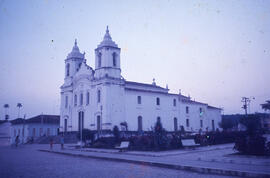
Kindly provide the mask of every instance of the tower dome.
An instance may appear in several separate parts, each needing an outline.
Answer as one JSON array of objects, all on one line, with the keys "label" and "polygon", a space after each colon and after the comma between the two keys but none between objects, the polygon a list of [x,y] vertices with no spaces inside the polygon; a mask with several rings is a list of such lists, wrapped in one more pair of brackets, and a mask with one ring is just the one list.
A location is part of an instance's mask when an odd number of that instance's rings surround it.
[{"label": "tower dome", "polygon": [[103,40],[98,46],[98,48],[105,47],[113,47],[118,48],[118,45],[113,41],[112,40],[112,39],[109,32],[108,26],[107,26],[105,35],[104,36]]},{"label": "tower dome", "polygon": [[84,55],[86,54],[80,53],[80,51],[77,45],[77,39],[75,39],[75,42],[71,52],[68,54],[67,59],[70,58],[84,58]]}]

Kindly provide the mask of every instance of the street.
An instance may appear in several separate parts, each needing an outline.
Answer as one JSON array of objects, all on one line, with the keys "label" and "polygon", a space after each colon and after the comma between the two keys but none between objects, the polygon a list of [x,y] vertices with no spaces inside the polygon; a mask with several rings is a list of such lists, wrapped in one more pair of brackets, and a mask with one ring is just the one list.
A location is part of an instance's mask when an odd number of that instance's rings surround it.
[{"label": "street", "polygon": [[128,163],[99,160],[88,158],[82,158],[76,157],[43,152],[37,151],[35,145],[28,145],[24,146],[19,146],[18,148],[7,146],[9,147],[0,147],[0,178],[33,177],[100,177],[104,178],[105,177],[125,177],[129,178],[142,177],[161,177],[159,178],[168,177],[187,177],[191,178],[200,177],[207,177],[211,178],[218,177],[225,177],[227,176],[210,175],[202,174],[191,172],[168,169],[142,165]]}]

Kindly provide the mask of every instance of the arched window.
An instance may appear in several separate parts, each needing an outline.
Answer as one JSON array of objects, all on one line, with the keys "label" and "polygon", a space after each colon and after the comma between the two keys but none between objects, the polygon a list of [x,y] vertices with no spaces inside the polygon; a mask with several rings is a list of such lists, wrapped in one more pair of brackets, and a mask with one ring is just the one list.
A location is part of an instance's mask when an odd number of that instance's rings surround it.
[{"label": "arched window", "polygon": [[215,131],[215,123],[213,119],[212,122],[212,130]]},{"label": "arched window", "polygon": [[189,112],[189,108],[190,107],[186,106],[186,114],[190,113]]},{"label": "arched window", "polygon": [[47,136],[50,136],[50,128],[47,128]]},{"label": "arched window", "polygon": [[199,109],[200,116],[203,116],[203,111],[201,107]]},{"label": "arched window", "polygon": [[160,98],[158,96],[156,99],[156,105],[160,105]]},{"label": "arched window", "polygon": [[66,76],[69,76],[70,70],[70,66],[69,62],[66,66]]},{"label": "arched window", "polygon": [[68,106],[68,96],[65,96],[65,108],[69,107]]},{"label": "arched window", "polygon": [[90,102],[90,94],[91,93],[87,92],[87,97],[86,102],[87,106]]},{"label": "arched window", "polygon": [[176,106],[176,99],[173,99],[173,106]]},{"label": "arched window", "polygon": [[74,106],[77,106],[77,95],[75,93],[74,98]]},{"label": "arched window", "polygon": [[116,67],[116,58],[117,54],[115,52],[112,54],[113,58],[113,66]]},{"label": "arched window", "polygon": [[138,131],[142,131],[142,116],[138,116]]},{"label": "arched window", "polygon": [[100,52],[98,55],[98,67],[101,67],[101,62],[102,54]]},{"label": "arched window", "polygon": [[99,103],[101,100],[101,92],[102,91],[98,90],[97,95],[97,102]]},{"label": "arched window", "polygon": [[83,103],[83,93],[81,93],[80,96],[80,104],[82,107]]},{"label": "arched window", "polygon": [[79,63],[77,68],[76,71],[79,71],[80,67],[81,67],[82,63]]},{"label": "arched window", "polygon": [[39,136],[42,136],[43,134],[43,128],[40,128],[39,131]]},{"label": "arched window", "polygon": [[141,104],[141,96],[137,96],[137,103],[140,104]]}]

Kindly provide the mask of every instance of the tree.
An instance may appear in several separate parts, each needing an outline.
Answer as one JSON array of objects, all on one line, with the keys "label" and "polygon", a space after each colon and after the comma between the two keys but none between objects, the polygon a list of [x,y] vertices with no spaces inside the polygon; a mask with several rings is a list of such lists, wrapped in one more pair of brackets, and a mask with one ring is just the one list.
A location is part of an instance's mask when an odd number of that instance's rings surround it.
[{"label": "tree", "polygon": [[18,111],[18,118],[20,118],[20,109],[22,106],[22,104],[21,103],[17,103]]},{"label": "tree", "polygon": [[125,131],[128,131],[128,125],[126,121],[122,122],[119,124],[125,128]]},{"label": "tree", "polygon": [[257,114],[253,115],[248,115],[241,118],[240,117],[240,121],[239,122],[244,125],[246,126],[248,134],[251,135],[252,135],[258,131],[260,131],[261,127],[260,119],[259,115],[255,115]]},{"label": "tree", "polygon": [[270,112],[270,100],[267,100],[266,103],[262,104],[261,105],[263,110],[267,111],[268,109]]},{"label": "tree", "polygon": [[231,117],[232,118],[226,117],[228,118],[223,117],[220,123],[219,122],[219,126],[224,130],[227,130],[237,126],[238,125],[238,121],[237,118]]},{"label": "tree", "polygon": [[[88,129],[82,129],[82,141],[85,142],[86,140],[90,140],[93,141],[94,139],[94,135],[96,134],[92,131]],[[80,132],[77,133],[77,138],[80,139],[81,137]]]},{"label": "tree", "polygon": [[166,130],[164,129],[160,120],[157,120],[157,121],[154,128],[154,143],[157,150],[158,148],[158,150],[166,148],[168,143],[167,140]]},{"label": "tree", "polygon": [[180,125],[180,131],[181,135],[184,135],[185,134],[185,130],[183,125]]},{"label": "tree", "polygon": [[115,141],[118,142],[120,135],[118,126],[115,125],[113,128],[113,134],[115,138]]},{"label": "tree", "polygon": [[155,133],[161,134],[159,133],[161,133],[163,128],[162,123],[158,120],[155,125],[154,129]]},{"label": "tree", "polygon": [[9,117],[7,111],[9,107],[9,105],[8,104],[4,104],[5,112],[5,118],[7,121]]}]

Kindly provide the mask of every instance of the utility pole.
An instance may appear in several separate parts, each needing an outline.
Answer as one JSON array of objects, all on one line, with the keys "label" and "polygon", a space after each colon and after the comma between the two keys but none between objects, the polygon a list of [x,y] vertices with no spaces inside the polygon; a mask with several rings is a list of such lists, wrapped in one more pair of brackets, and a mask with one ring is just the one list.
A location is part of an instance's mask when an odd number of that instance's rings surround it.
[{"label": "utility pole", "polygon": [[44,135],[43,134],[44,121],[43,118],[43,113],[42,111],[41,120],[41,124],[42,130],[40,130],[40,136]]},{"label": "utility pole", "polygon": [[24,144],[24,140],[25,130],[25,122],[26,114],[24,114],[23,123],[22,136],[23,136],[22,140],[22,144]]},{"label": "utility pole", "polygon": [[246,97],[242,97],[242,100],[241,101],[243,104],[242,108],[245,110],[245,115],[247,115],[247,109],[249,109],[249,114],[250,112],[250,105],[251,99],[255,100],[255,97],[253,96],[249,97],[251,98]]},{"label": "utility pole", "polygon": [[79,112],[80,118],[80,133],[81,141],[80,148],[82,152],[82,131],[83,119],[84,115],[83,117],[83,112],[81,112],[83,111]]},{"label": "utility pole", "polygon": [[102,114],[103,106],[101,104],[100,108],[101,112],[100,125],[100,133],[102,136],[102,119],[103,121]]},{"label": "utility pole", "polygon": [[247,115],[247,109],[249,105],[250,101],[250,99],[246,97],[242,97],[242,100],[241,101],[243,104],[242,108],[245,110],[245,115]]}]

